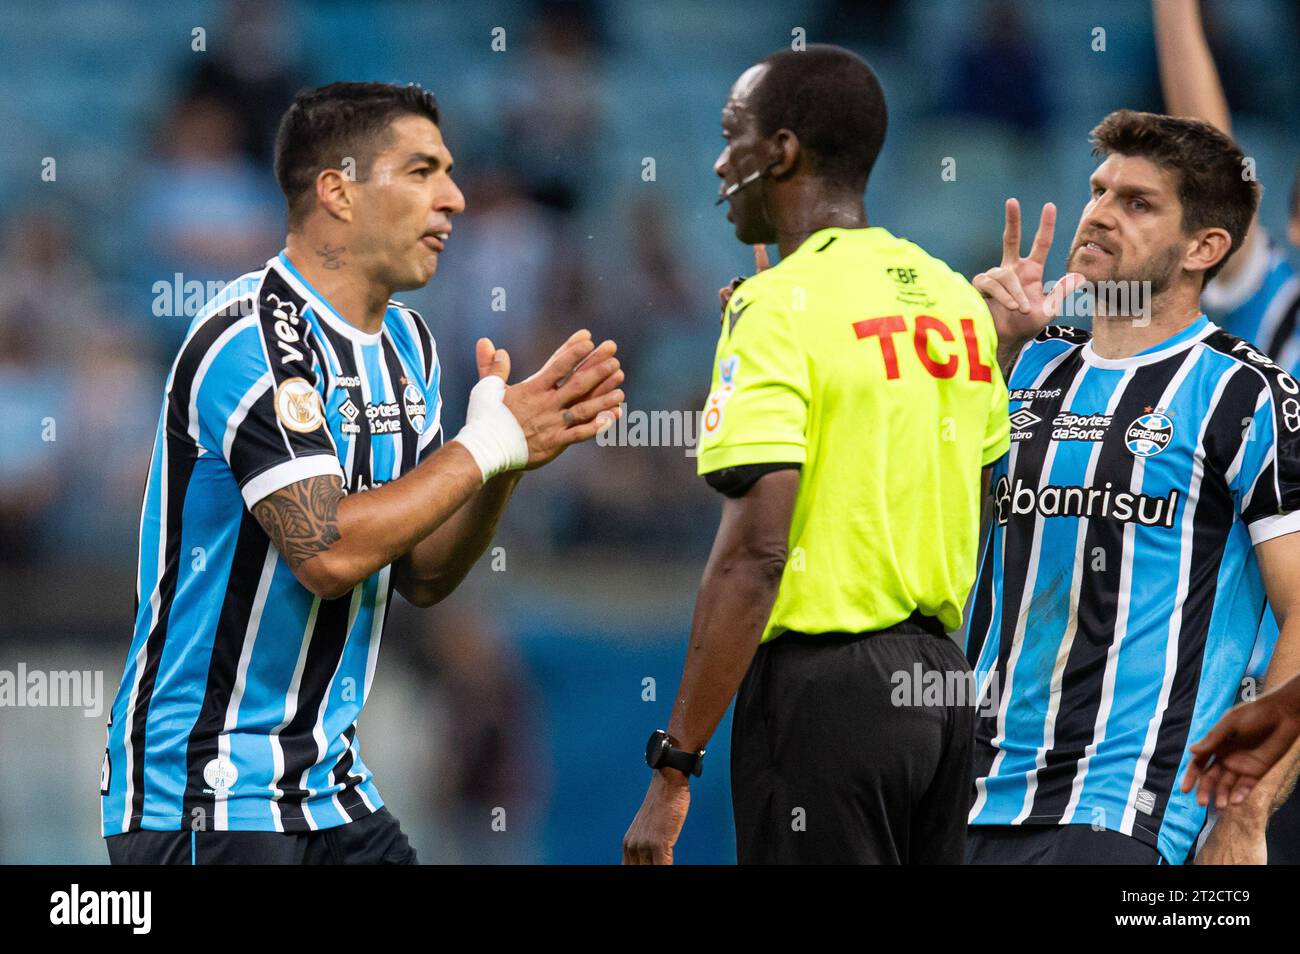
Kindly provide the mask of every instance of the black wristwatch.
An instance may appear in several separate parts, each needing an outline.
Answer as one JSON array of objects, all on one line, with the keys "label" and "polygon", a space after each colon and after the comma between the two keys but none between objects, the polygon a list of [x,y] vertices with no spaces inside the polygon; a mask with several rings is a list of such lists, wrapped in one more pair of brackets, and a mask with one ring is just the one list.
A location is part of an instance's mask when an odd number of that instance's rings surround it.
[{"label": "black wristwatch", "polygon": [[699,777],[702,773],[702,765],[705,751],[689,752],[674,747],[675,740],[663,729],[653,731],[648,741],[646,749],[646,762],[649,767],[656,770],[666,767],[678,770],[689,776],[693,775]]}]

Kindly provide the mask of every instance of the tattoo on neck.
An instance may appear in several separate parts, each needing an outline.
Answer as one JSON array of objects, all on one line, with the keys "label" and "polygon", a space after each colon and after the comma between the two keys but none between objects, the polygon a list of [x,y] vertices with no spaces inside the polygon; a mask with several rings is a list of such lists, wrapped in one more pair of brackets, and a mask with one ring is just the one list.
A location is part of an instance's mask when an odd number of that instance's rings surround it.
[{"label": "tattoo on neck", "polygon": [[324,246],[316,250],[316,254],[322,258],[322,264],[324,268],[331,270],[337,270],[343,267],[345,263],[343,259],[343,255],[347,250],[346,246],[332,246],[325,242]]}]

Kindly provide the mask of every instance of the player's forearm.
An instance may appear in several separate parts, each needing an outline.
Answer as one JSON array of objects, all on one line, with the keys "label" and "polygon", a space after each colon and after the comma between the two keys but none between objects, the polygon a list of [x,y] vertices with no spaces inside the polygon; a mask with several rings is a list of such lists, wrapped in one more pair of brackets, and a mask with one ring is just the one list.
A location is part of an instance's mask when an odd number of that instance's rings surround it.
[{"label": "player's forearm", "polygon": [[491,542],[502,514],[523,472],[513,471],[492,478],[447,520],[394,564],[395,586],[402,595],[417,606],[429,606],[441,601],[460,584]]},{"label": "player's forearm", "polygon": [[[1297,743],[1256,785],[1244,802],[1229,806],[1219,814],[1241,828],[1259,831],[1266,827],[1269,818],[1288,798],[1300,773],[1300,743]],[[1300,613],[1292,612],[1283,624],[1265,678],[1265,685],[1282,687],[1300,674]]]},{"label": "player's forearm", "polygon": [[1277,700],[1288,712],[1300,718],[1300,676],[1294,676],[1287,680],[1275,690],[1269,690],[1276,694]]},{"label": "player's forearm", "polygon": [[1206,39],[1198,0],[1155,0],[1154,9],[1159,69],[1167,113],[1172,115],[1203,119],[1231,136],[1230,116],[1225,95]]},{"label": "player's forearm", "polygon": [[1216,825],[1223,825],[1228,832],[1248,837],[1264,837],[1270,817],[1287,801],[1295,787],[1297,777],[1300,773],[1300,742],[1296,742],[1283,758],[1259,780],[1244,801],[1236,804],[1229,803],[1225,808],[1219,809]]},{"label": "player's forearm", "polygon": [[754,656],[777,595],[784,563],[784,555],[741,552],[713,555],[706,568],[694,614],[686,661],[668,731],[684,750],[704,749],[730,704]]},{"label": "player's forearm", "polygon": [[317,570],[325,596],[340,596],[375,572],[399,559],[451,518],[483,487],[481,471],[468,451],[460,444],[452,440],[403,477],[375,489],[346,496],[338,503],[338,538],[311,562],[321,561]]}]

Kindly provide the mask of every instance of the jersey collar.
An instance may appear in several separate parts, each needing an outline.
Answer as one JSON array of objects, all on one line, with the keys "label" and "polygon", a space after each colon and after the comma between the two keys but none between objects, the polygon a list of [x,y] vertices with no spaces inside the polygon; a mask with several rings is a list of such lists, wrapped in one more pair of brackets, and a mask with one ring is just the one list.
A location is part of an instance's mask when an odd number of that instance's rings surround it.
[{"label": "jersey collar", "polygon": [[809,234],[805,239],[787,258],[806,249],[817,251],[824,247],[829,239],[852,235],[859,235],[873,237],[880,235],[889,236],[888,230],[881,226],[867,226],[860,228],[832,227],[824,227]]},{"label": "jersey collar", "polygon": [[306,299],[318,317],[332,329],[351,340],[363,344],[375,344],[380,342],[382,335],[382,329],[373,333],[366,333],[342,317],[329,303],[297,270],[292,264],[283,250],[277,256],[268,262],[268,267],[273,268],[301,295]]},{"label": "jersey collar", "polygon": [[1104,358],[1095,353],[1091,337],[1082,347],[1081,356],[1086,363],[1097,368],[1121,370],[1152,364],[1162,360],[1200,341],[1219,328],[1202,313],[1197,319],[1179,332],[1147,349],[1129,357],[1112,359]]}]

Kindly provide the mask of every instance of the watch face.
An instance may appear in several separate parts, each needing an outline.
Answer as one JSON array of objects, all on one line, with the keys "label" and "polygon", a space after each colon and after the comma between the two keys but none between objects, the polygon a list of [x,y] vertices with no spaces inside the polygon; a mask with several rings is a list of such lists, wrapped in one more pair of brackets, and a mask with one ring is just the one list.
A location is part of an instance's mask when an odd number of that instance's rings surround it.
[{"label": "watch face", "polygon": [[648,766],[652,768],[658,768],[661,760],[669,745],[666,733],[662,730],[656,730],[651,736],[647,744],[646,753],[646,761]]}]

